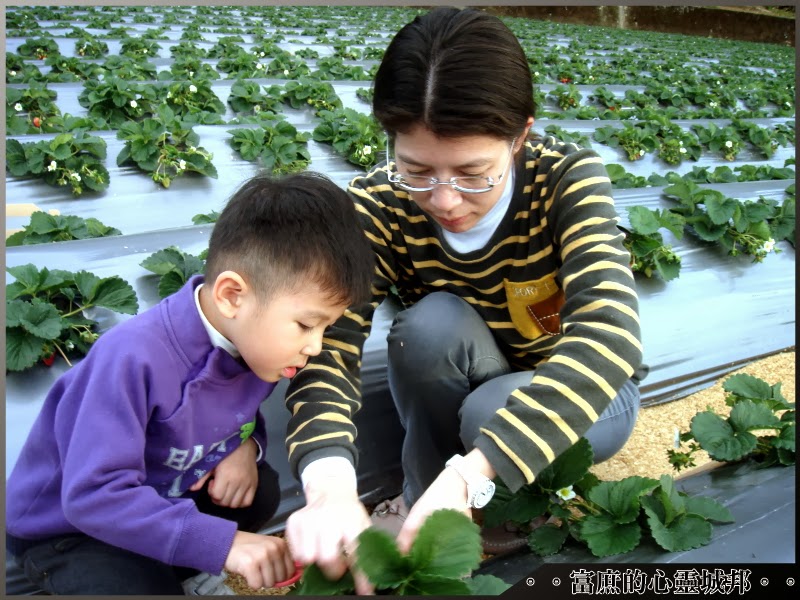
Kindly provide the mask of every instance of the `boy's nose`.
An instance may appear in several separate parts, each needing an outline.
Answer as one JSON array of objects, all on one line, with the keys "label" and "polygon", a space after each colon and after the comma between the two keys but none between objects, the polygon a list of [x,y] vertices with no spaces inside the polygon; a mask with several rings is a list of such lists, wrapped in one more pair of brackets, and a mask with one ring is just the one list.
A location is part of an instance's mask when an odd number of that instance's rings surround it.
[{"label": "boy's nose", "polygon": [[308,356],[316,356],[321,353],[322,341],[322,333],[318,336],[314,336],[314,338],[307,344],[302,353]]}]

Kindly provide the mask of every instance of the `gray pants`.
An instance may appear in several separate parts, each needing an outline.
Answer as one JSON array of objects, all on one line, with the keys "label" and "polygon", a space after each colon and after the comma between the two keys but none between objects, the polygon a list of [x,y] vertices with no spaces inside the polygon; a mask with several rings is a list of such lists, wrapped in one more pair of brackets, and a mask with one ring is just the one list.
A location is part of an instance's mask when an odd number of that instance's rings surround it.
[{"label": "gray pants", "polygon": [[[515,389],[530,382],[533,372],[513,372],[484,321],[467,302],[449,293],[437,292],[427,296],[412,307],[398,313],[388,336],[388,381],[405,433],[401,458],[404,475],[403,495],[408,507],[414,503],[441,472],[451,455],[470,451],[482,425],[499,409],[503,407],[509,394]],[[632,379],[625,383],[619,393],[585,435],[593,448],[595,464],[604,461],[620,450],[630,436],[637,418],[640,400],[637,382]]]}]

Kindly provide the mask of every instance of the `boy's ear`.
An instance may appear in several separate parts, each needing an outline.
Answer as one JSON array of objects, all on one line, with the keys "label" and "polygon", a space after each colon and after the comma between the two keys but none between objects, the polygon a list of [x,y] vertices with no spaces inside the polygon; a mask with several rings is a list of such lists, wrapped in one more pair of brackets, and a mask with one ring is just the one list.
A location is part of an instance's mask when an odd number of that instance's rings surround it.
[{"label": "boy's ear", "polygon": [[234,318],[242,304],[244,296],[248,293],[249,286],[239,274],[233,271],[224,271],[217,276],[213,285],[212,292],[212,298],[219,312],[226,318]]}]

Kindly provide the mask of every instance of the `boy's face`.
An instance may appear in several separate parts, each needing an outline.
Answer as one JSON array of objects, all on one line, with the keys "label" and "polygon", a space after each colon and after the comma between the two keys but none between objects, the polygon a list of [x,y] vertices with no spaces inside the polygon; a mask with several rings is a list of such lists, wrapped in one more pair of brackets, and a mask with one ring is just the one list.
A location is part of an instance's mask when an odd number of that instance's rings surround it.
[{"label": "boy's face", "polygon": [[347,306],[327,297],[316,284],[308,282],[295,291],[278,293],[267,302],[251,292],[245,295],[228,332],[228,336],[241,354],[243,359],[255,374],[264,381],[277,382],[283,377],[291,378],[305,365],[309,357],[320,354],[324,330],[343,314]]}]

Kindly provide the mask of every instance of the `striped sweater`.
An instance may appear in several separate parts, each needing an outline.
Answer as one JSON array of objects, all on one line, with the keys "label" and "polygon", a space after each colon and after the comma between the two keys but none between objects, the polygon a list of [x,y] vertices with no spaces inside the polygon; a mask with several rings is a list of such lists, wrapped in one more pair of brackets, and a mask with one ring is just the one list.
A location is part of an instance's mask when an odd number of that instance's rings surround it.
[{"label": "striped sweater", "polygon": [[504,219],[484,248],[459,255],[448,246],[438,227],[404,193],[388,183],[387,174],[394,164],[380,166],[351,182],[348,191],[353,197],[377,259],[372,302],[352,308],[326,333],[322,351],[294,378],[287,392],[287,405],[293,414],[286,435],[291,466],[296,473],[321,456],[345,456],[357,464],[353,418],[361,403],[359,375],[361,350],[369,333],[373,312],[394,286],[405,306],[410,306],[430,292],[445,291],[463,298],[483,317],[514,370],[536,370],[529,384],[514,391],[501,409],[483,426],[476,444],[511,491],[533,481],[538,473],[584,434],[642,362],[637,293],[611,193],[611,186],[600,157],[593,151],[547,137],[527,142],[525,156],[516,161],[513,197]]}]

